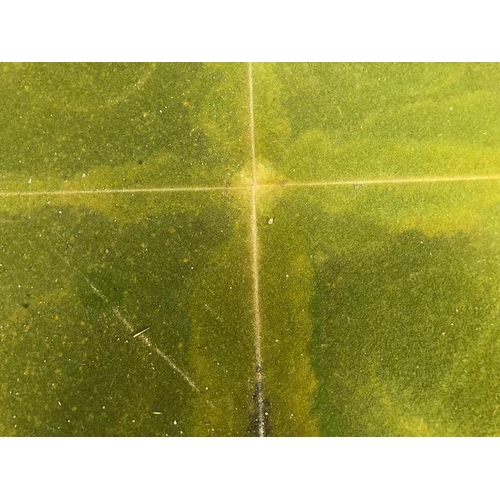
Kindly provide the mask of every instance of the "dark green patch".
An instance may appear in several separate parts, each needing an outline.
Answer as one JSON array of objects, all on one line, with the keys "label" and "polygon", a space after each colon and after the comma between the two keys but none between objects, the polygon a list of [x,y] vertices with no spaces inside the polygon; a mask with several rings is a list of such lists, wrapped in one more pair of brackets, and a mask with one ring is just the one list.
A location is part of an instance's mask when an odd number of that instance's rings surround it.
[{"label": "dark green patch", "polygon": [[[271,397],[272,423],[279,422],[277,433],[281,435],[317,433],[326,435],[496,435],[499,423],[496,382],[498,378],[496,339],[498,330],[499,290],[498,212],[500,204],[496,187],[485,183],[481,185],[436,185],[422,193],[421,186],[365,187],[361,190],[349,188],[323,188],[318,193],[301,187],[283,193],[277,188],[270,190],[262,202],[271,208],[277,223],[261,227],[262,257],[263,338],[267,395]],[[455,205],[468,216],[453,217]]]},{"label": "dark green patch", "polygon": [[[89,199],[58,198],[57,203],[32,202],[23,223],[2,225],[2,271],[7,285],[1,302],[3,347],[6,355],[0,387],[2,434],[26,435],[190,435],[203,416],[195,410],[197,399],[205,398],[204,387],[216,384],[217,373],[199,371],[198,357],[189,353],[199,318],[188,314],[193,293],[208,280],[220,281],[212,263],[227,241],[245,241],[245,236],[234,230],[239,211],[233,201],[208,194],[193,204],[192,195],[177,194],[131,198]],[[244,397],[247,380],[242,370],[246,365],[251,371],[251,332],[241,330],[243,345],[238,357],[229,343],[234,339],[234,318],[227,318],[228,346],[221,359],[226,366],[228,358],[234,365],[229,376],[219,373],[223,389]],[[235,276],[226,265],[223,272],[242,290],[231,305],[236,318],[245,310],[248,279],[241,279],[245,269],[235,267]],[[154,350],[132,336],[146,328],[145,335],[201,388],[199,394]],[[246,429],[246,422],[226,429],[223,433],[233,435]],[[203,336],[218,333],[217,325],[206,325]],[[242,404],[238,413],[249,420],[251,411]],[[141,210],[140,218],[135,220],[126,214],[128,210]],[[171,211],[158,210],[156,202],[169,204]],[[224,414],[236,411],[233,406],[224,406]],[[240,262],[234,254],[227,253],[227,259]],[[205,342],[211,346],[221,344],[207,338]],[[103,209],[84,208],[87,202]],[[23,307],[28,297],[32,306]],[[117,216],[109,216],[110,208]]]},{"label": "dark green patch", "polygon": [[[415,407],[417,412],[436,404],[441,405],[439,413],[425,417],[431,420],[439,419],[442,430],[436,432],[455,433],[454,411],[443,397],[458,382],[446,379],[475,347],[486,327],[485,319],[493,316],[496,306],[491,300],[495,287],[488,284],[489,268],[480,265],[481,255],[473,247],[468,237],[463,235],[429,237],[418,231],[408,231],[394,235],[375,225],[380,246],[369,254],[334,257],[316,270],[314,308],[315,332],[311,350],[313,358],[317,360],[316,371],[319,381],[317,410],[322,416],[322,433],[339,435],[404,434],[405,430],[382,424],[390,408],[384,408],[370,384],[372,378],[394,390],[396,405],[400,400]],[[461,412],[470,413],[474,406],[463,397]],[[342,222],[334,219],[330,222],[343,232]],[[476,422],[468,422],[477,431],[482,428]],[[488,390],[477,385],[474,390]],[[373,221],[366,220],[366,225],[373,225]]]}]

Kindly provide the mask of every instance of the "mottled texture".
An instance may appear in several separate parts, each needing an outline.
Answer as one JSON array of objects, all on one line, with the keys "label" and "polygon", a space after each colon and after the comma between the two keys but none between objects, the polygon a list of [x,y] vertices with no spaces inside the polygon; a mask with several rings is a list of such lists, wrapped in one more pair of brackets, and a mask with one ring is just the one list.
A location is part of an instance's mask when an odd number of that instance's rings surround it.
[{"label": "mottled texture", "polygon": [[[350,436],[499,435],[500,279],[500,66],[496,64],[268,64],[203,64],[5,64],[0,66],[0,404],[0,435],[57,436],[251,436],[263,431],[270,436]],[[261,348],[262,366],[257,365],[257,347]]]}]

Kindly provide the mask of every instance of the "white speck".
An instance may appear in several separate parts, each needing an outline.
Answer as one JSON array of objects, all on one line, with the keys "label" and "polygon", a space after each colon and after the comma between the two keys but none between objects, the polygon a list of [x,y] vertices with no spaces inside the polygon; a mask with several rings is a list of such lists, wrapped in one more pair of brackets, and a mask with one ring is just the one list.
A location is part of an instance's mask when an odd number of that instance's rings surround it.
[{"label": "white speck", "polygon": [[59,401],[58,400],[58,405],[61,406],[61,402]]},{"label": "white speck", "polygon": [[106,408],[104,404],[102,407],[102,409],[105,409]]},{"label": "white speck", "polygon": [[210,388],[207,386],[206,385],[205,390],[208,390]]},{"label": "white speck", "polygon": [[176,425],[177,425],[177,421],[175,420],[173,420],[173,424]]},{"label": "white speck", "polygon": [[149,327],[146,328],[137,333],[133,335],[133,338],[135,338],[139,336],[149,330]]},{"label": "white speck", "polygon": [[85,178],[86,176],[86,175],[84,172],[82,175],[82,178]]},{"label": "white speck", "polygon": [[277,339],[275,339],[275,342],[278,343],[280,341]]},{"label": "white speck", "polygon": [[454,108],[452,106],[448,109],[451,111],[453,111]]},{"label": "white speck", "polygon": [[267,220],[267,224],[272,225],[274,222],[274,218],[272,217],[268,219]]},{"label": "white speck", "polygon": [[32,179],[31,177],[28,181],[28,184],[31,184],[32,183]]}]

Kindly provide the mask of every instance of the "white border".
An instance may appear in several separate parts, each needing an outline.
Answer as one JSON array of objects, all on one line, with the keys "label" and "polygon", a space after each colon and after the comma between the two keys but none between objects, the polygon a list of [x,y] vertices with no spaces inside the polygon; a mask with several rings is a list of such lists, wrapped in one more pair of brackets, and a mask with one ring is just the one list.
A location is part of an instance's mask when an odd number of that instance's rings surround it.
[{"label": "white border", "polygon": [[265,439],[227,438],[166,438],[162,439],[132,438],[101,439],[97,438],[61,438],[16,439],[2,438],[0,442],[2,451],[0,462],[2,473],[0,492],[3,498],[48,498],[55,499],[122,498],[146,499],[169,498],[265,499],[312,498],[350,498],[417,499],[469,498],[498,498],[498,440],[471,438],[390,439],[386,438],[269,438]]},{"label": "white border", "polygon": [[95,0],[83,2],[21,0],[16,2],[5,2],[2,6],[2,26],[0,32],[0,60],[12,61],[497,61],[499,56],[498,19],[493,2],[477,0],[473,3],[421,0],[417,2],[352,0],[348,2],[310,0],[306,2],[286,2],[255,0],[251,2],[185,0],[181,2],[143,0],[139,2]]}]

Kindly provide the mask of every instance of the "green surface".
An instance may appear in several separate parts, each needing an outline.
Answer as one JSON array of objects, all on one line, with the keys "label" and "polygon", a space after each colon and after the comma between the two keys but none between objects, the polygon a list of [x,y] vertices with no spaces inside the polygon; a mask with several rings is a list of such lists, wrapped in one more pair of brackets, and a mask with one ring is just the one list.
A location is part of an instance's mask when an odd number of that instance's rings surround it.
[{"label": "green surface", "polygon": [[[10,198],[2,202],[1,246],[2,304],[0,323],[3,356],[0,391],[0,433],[30,435],[116,435],[243,434],[252,411],[251,373],[253,357],[249,273],[243,261],[233,257],[246,251],[248,228],[236,202],[218,193],[197,195],[176,193],[166,198],[160,195],[49,196],[16,203]],[[160,355],[157,348],[194,383],[196,389]],[[231,407],[230,419],[218,409]],[[149,329],[136,338],[134,334]]]},{"label": "green surface", "polygon": [[500,66],[496,64],[449,64],[286,64],[257,66],[254,75],[257,138],[261,161],[293,181],[319,181],[392,178],[399,177],[497,173],[500,160]]},{"label": "green surface", "polygon": [[[245,436],[258,434],[260,416],[266,435],[327,436],[499,435],[500,287],[500,65],[491,64],[252,64],[211,64],[5,64],[0,67],[0,349],[0,435],[43,436],[117,435],[134,436]],[[256,348],[261,344],[263,391],[259,391]]]},{"label": "green surface", "polygon": [[274,418],[283,434],[372,435],[497,435],[500,428],[499,316],[500,312],[500,193],[498,184],[479,183],[472,185],[455,184],[426,186],[374,186],[315,189],[306,193],[300,188],[287,190],[278,201],[274,191],[265,194],[274,202],[271,211],[275,220],[262,234],[263,313],[265,328],[264,357],[273,361],[267,383],[267,396],[274,402]]},{"label": "green surface", "polygon": [[247,128],[248,124],[248,94],[245,65],[240,65],[154,64],[3,64],[1,73],[0,98],[2,103],[0,164],[3,186],[14,189],[57,189],[126,188],[189,185],[223,185],[230,182],[234,173],[240,171],[248,160]]}]

